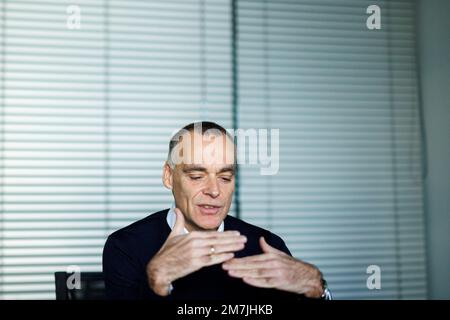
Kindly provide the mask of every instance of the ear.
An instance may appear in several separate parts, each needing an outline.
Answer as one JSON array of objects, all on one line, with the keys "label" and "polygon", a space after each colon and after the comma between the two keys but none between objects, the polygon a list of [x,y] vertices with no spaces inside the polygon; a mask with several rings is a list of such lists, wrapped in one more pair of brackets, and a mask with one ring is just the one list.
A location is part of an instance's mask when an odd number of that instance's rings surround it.
[{"label": "ear", "polygon": [[163,185],[167,188],[171,190],[173,187],[173,170],[167,162],[164,164],[162,178]]}]

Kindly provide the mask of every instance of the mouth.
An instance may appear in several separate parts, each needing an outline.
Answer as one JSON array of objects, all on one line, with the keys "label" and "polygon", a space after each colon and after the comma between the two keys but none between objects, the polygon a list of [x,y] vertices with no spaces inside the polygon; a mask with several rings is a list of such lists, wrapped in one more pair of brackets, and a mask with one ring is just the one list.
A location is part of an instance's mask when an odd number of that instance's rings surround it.
[{"label": "mouth", "polygon": [[221,206],[214,205],[208,204],[199,204],[201,205],[197,205],[203,215],[214,215],[218,213],[221,208]]}]

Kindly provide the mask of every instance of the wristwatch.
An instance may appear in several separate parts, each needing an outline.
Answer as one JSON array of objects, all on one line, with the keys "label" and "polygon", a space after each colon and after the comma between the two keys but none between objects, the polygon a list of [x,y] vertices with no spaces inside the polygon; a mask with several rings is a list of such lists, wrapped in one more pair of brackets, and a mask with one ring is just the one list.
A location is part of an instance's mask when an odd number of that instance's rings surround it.
[{"label": "wristwatch", "polygon": [[323,293],[321,297],[321,299],[326,300],[333,300],[331,292],[328,287],[326,280],[325,281],[322,277],[322,281]]}]

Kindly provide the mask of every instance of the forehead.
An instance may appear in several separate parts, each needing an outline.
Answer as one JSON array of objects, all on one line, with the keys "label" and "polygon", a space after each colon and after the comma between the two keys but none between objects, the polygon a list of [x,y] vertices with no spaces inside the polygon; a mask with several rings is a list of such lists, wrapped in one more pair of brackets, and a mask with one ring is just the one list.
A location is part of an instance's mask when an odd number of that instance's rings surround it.
[{"label": "forehead", "polygon": [[201,165],[191,164],[186,164],[182,163],[176,167],[186,174],[194,172],[203,172],[210,173],[208,172],[219,173],[225,173],[234,174],[235,172],[235,166],[233,165],[221,164],[207,165],[199,164]]},{"label": "forehead", "polygon": [[224,134],[216,132],[205,132],[204,134],[194,131],[187,132],[182,135],[178,146],[178,154],[183,158],[178,163],[187,165],[196,164],[207,165],[217,167],[234,164],[235,160],[235,148],[234,143],[231,138]]}]

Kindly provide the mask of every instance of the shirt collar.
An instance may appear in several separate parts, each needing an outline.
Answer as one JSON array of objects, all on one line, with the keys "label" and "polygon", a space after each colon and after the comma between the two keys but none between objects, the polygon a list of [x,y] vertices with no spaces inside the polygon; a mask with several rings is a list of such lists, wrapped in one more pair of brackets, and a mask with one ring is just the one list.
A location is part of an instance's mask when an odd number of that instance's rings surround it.
[{"label": "shirt collar", "polygon": [[[176,214],[174,210],[175,206],[173,203],[167,214],[166,220],[171,230],[172,230],[174,225],[175,225],[176,219]],[[222,232],[224,231],[224,222],[223,220],[219,226],[217,231]],[[185,228],[184,227],[184,232],[187,233],[189,233],[189,231]]]}]

